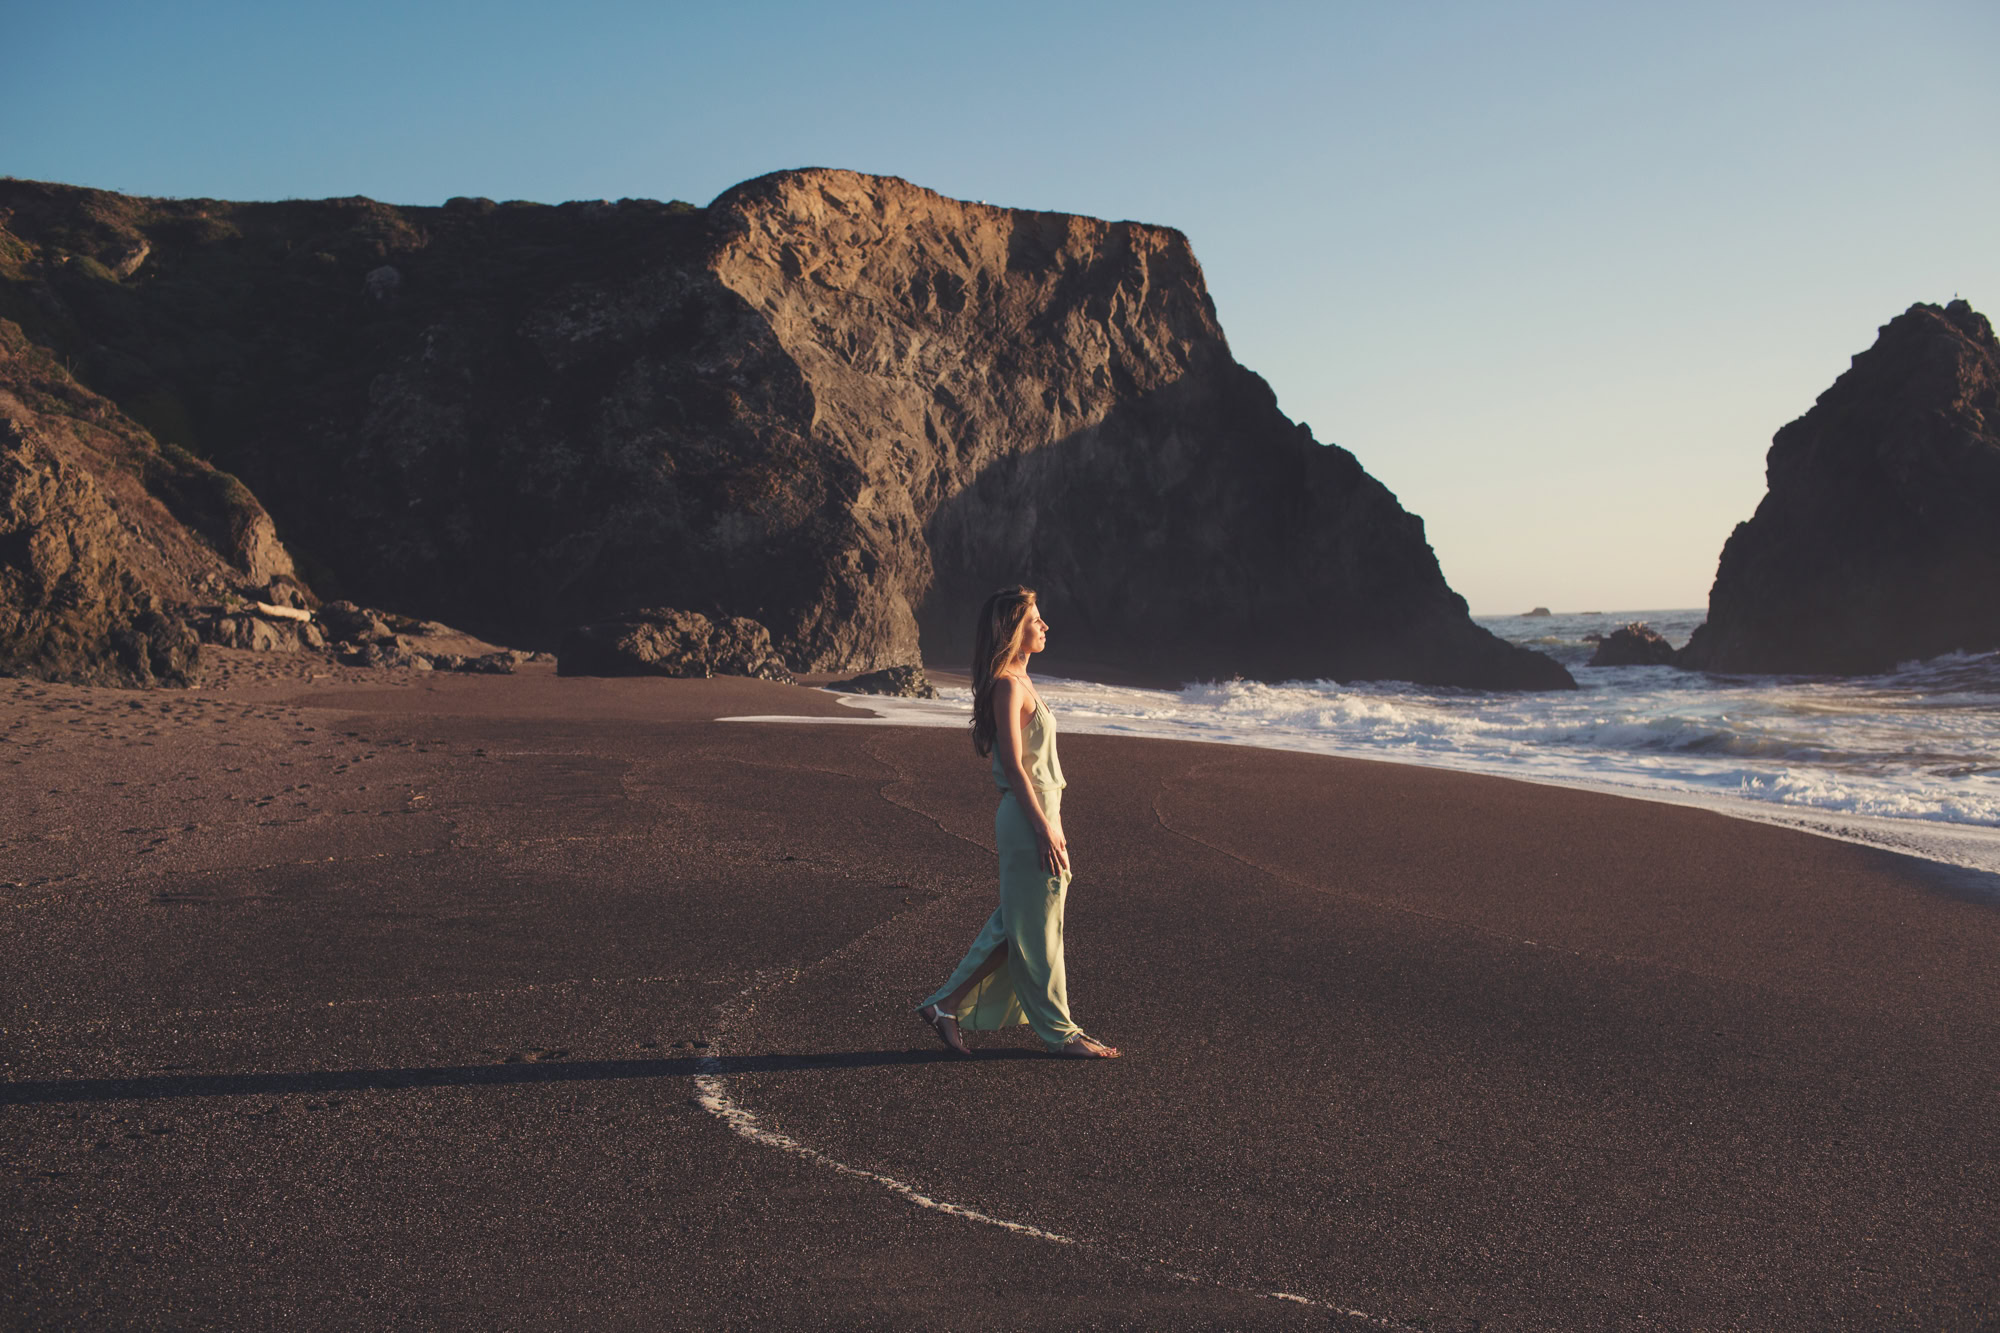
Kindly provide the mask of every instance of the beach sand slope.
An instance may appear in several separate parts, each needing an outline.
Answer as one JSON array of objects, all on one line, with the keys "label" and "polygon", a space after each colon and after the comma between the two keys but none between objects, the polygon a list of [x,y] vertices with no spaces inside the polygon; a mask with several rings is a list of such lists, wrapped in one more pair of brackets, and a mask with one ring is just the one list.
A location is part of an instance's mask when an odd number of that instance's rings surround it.
[{"label": "beach sand slope", "polygon": [[714,721],[735,714],[849,715],[828,695],[756,681],[435,676],[261,663],[224,654],[223,684],[197,693],[131,692],[0,680],[0,894],[8,915],[0,1141],[16,1206],[4,1243],[8,1326],[390,1327],[1823,1328],[1978,1328],[1999,1320],[2000,894],[1986,882],[1871,850],[1692,810],[1434,770],[1212,746],[1075,735],[1063,743],[1075,862],[1067,947],[1076,1017],[1128,1055],[1116,1063],[1050,1060],[1025,1033],[977,1037],[978,1060],[949,1061],[907,1010],[953,963],[993,900],[990,780],[955,731]]}]

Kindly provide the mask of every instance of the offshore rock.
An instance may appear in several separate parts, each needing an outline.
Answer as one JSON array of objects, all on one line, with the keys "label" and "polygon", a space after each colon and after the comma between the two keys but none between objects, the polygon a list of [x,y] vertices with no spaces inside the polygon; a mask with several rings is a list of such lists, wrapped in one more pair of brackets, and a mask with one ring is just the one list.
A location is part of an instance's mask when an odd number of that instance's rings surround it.
[{"label": "offshore rock", "polygon": [[1676,657],[1675,651],[1666,639],[1643,622],[1631,622],[1599,640],[1597,648],[1587,666],[1594,667],[1673,665]]},{"label": "offshore rock", "polygon": [[[355,199],[257,204],[139,199],[21,181],[0,181],[0,301],[47,346],[79,347],[83,376],[151,429],[229,467],[268,507],[301,571],[320,593],[447,621],[510,643],[551,644],[569,627],[666,605],[767,627],[776,654],[800,669],[850,672],[969,652],[971,610],[999,583],[1037,585],[1063,655],[1158,675],[1371,678],[1518,689],[1573,686],[1559,664],[1479,630],[1441,575],[1420,523],[1349,454],[1284,417],[1266,383],[1233,360],[1187,238],[1168,228],[962,203],[892,178],[802,169],[743,183],[702,209],[643,201],[553,207],[463,199],[433,210]],[[142,242],[150,254],[132,278],[113,267]]]},{"label": "offshore rock", "polygon": [[752,676],[788,684],[796,682],[782,658],[773,651],[767,629],[752,619],[735,617],[715,621],[698,613],[668,608],[649,608],[616,620],[573,628],[563,639],[556,658],[559,675],[656,675],[685,678],[721,675]]},{"label": "offshore rock", "polygon": [[1778,431],[1767,457],[1767,493],[1750,520],[1737,526],[1722,552],[1705,622],[1677,659],[1681,665],[1721,672],[1865,674],[1954,651],[1985,651],[2000,647],[2000,349],[1988,320],[1961,300],[1942,307],[1918,303],[1889,323],[1807,414]]},{"label": "offshore rock", "polygon": [[828,683],[827,689],[838,691],[885,696],[932,699],[938,696],[921,665],[904,665],[885,668],[844,681]]}]

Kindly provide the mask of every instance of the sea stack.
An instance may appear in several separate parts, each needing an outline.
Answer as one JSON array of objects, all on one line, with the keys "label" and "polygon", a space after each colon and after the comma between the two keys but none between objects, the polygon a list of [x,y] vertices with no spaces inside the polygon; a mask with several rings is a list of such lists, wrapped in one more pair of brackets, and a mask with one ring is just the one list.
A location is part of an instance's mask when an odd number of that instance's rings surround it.
[{"label": "sea stack", "polygon": [[1587,666],[1595,667],[1674,665],[1676,653],[1667,640],[1644,622],[1630,622],[1597,641],[1598,645]]},{"label": "sea stack", "polygon": [[1751,519],[1737,526],[1722,552],[1705,622],[1678,656],[1680,665],[1721,672],[1865,674],[1954,651],[1984,651],[2000,647],[2000,346],[1987,319],[1960,299],[1942,307],[1919,303],[1889,323],[1808,413],[1779,430],[1767,455],[1767,494]]},{"label": "sea stack", "polygon": [[1497,688],[1571,687],[1562,666],[1480,630],[1442,576],[1421,525],[1352,455],[1283,416],[1266,382],[1233,360],[1187,238],[1170,228],[968,204],[895,179],[832,170],[791,170],[741,184],[704,208],[637,200],[547,206],[456,198],[440,208],[402,208],[359,199],[263,204],[141,199],[29,182],[0,181],[0,239],[11,318],[140,426],[237,476],[269,511],[304,580],[320,595],[459,625],[501,643],[553,647],[569,629],[663,607],[718,623],[754,620],[793,671],[852,671],[964,658],[976,600],[1002,582],[1037,585],[1063,656],[1163,676],[1382,678]]}]

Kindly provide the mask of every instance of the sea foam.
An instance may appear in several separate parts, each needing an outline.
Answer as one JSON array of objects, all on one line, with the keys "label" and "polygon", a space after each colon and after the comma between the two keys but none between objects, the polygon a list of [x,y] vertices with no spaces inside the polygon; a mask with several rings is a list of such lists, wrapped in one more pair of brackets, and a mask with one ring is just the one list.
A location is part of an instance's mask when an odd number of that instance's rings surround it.
[{"label": "sea foam", "polygon": [[[1701,613],[1672,611],[1481,621],[1506,638],[1542,646],[1569,666],[1582,687],[1575,692],[1509,693],[1430,688],[1391,682],[1196,682],[1170,692],[1037,677],[1066,731],[1236,744],[1427,765],[1699,806],[1725,814],[1803,829],[1985,872],[2000,873],[2000,654],[1953,655],[1870,678],[1722,677],[1664,667],[1588,668],[1592,633],[1606,633],[1628,620],[1647,619],[1671,639],[1683,642]],[[907,725],[966,725],[969,693],[947,689],[936,702],[841,697],[884,720]]]}]

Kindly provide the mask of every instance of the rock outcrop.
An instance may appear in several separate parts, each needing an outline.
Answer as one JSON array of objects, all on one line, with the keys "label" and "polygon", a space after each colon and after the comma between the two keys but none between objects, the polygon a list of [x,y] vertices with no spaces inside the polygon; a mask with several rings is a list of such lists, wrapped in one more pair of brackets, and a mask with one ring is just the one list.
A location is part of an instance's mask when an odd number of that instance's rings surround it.
[{"label": "rock outcrop", "polygon": [[[359,606],[347,600],[322,604],[307,623],[296,630],[306,643],[318,637],[343,664],[373,667],[396,667],[510,675],[518,665],[531,660],[546,660],[547,655],[497,647],[445,625]],[[266,606],[258,609],[267,616],[277,609]]]},{"label": "rock outcrop", "polygon": [[202,643],[263,652],[324,651],[352,664],[506,672],[528,656],[481,642],[442,625],[383,615],[339,603],[320,608],[300,580],[267,512],[238,480],[173,444],[161,444],[111,402],[83,388],[52,355],[31,343],[16,325],[0,319],[0,672],[87,684],[187,686],[197,681]]},{"label": "rock outcrop", "polygon": [[128,685],[191,684],[198,661],[198,639],[185,620],[163,611],[125,554],[118,517],[88,472],[63,458],[6,412],[11,405],[0,397],[0,549],[7,556],[0,568],[0,671],[79,683]]},{"label": "rock outcrop", "polygon": [[266,604],[256,604],[247,610],[234,612],[220,609],[197,614],[196,629],[203,641],[251,651],[294,651],[323,649],[329,646],[325,634],[308,613],[297,618],[270,614],[274,608]]},{"label": "rock outcrop", "polygon": [[1573,684],[1558,664],[1479,630],[1443,579],[1418,521],[1347,452],[1283,417],[1265,382],[1233,361],[1186,238],[1167,228],[965,204],[890,178],[806,169],[745,182],[703,209],[633,200],[551,207],[462,199],[438,209],[397,208],[359,199],[257,205],[136,199],[24,182],[0,182],[0,307],[48,346],[73,349],[85,378],[168,444],[228,468],[271,510],[305,581],[322,593],[439,619],[506,642],[554,644],[566,628],[660,606],[759,622],[794,670],[859,670],[967,654],[972,607],[995,584],[1038,585],[1064,655],[1163,674],[1406,679],[1456,685],[1538,688]]},{"label": "rock outcrop", "polygon": [[741,675],[794,684],[794,677],[773,649],[767,629],[752,619],[737,617],[714,620],[700,614],[671,608],[648,608],[611,621],[573,628],[563,639],[556,658],[559,675],[655,675],[684,678]]},{"label": "rock outcrop", "polygon": [[894,697],[931,699],[938,696],[922,666],[897,666],[863,674],[847,680],[830,683],[826,688],[836,691]]},{"label": "rock outcrop", "polygon": [[1591,667],[1611,667],[1661,665],[1673,665],[1676,659],[1676,652],[1665,638],[1643,622],[1631,622],[1598,640],[1598,645],[1587,665]]},{"label": "rock outcrop", "polygon": [[1960,300],[1943,307],[1919,303],[1889,323],[1807,414],[1778,431],[1767,457],[1767,494],[1750,520],[1737,526],[1723,549],[1705,623],[1678,657],[1681,665],[1722,672],[1863,674],[1957,650],[2000,649],[2000,349],[1988,320]]},{"label": "rock outcrop", "polygon": [[186,621],[159,613],[153,597],[122,556],[118,518],[88,473],[63,458],[8,412],[8,402],[0,399],[0,548],[7,556],[0,568],[0,672],[94,685],[187,685],[194,676],[199,647]]},{"label": "rock outcrop", "polygon": [[51,355],[30,343],[15,324],[0,318],[0,672],[82,683],[136,686],[192,684],[199,666],[199,639],[187,613],[192,596],[219,591],[241,573],[173,512],[169,502],[224,493],[228,481],[198,459],[161,457],[147,434],[104,399],[81,387]]}]

